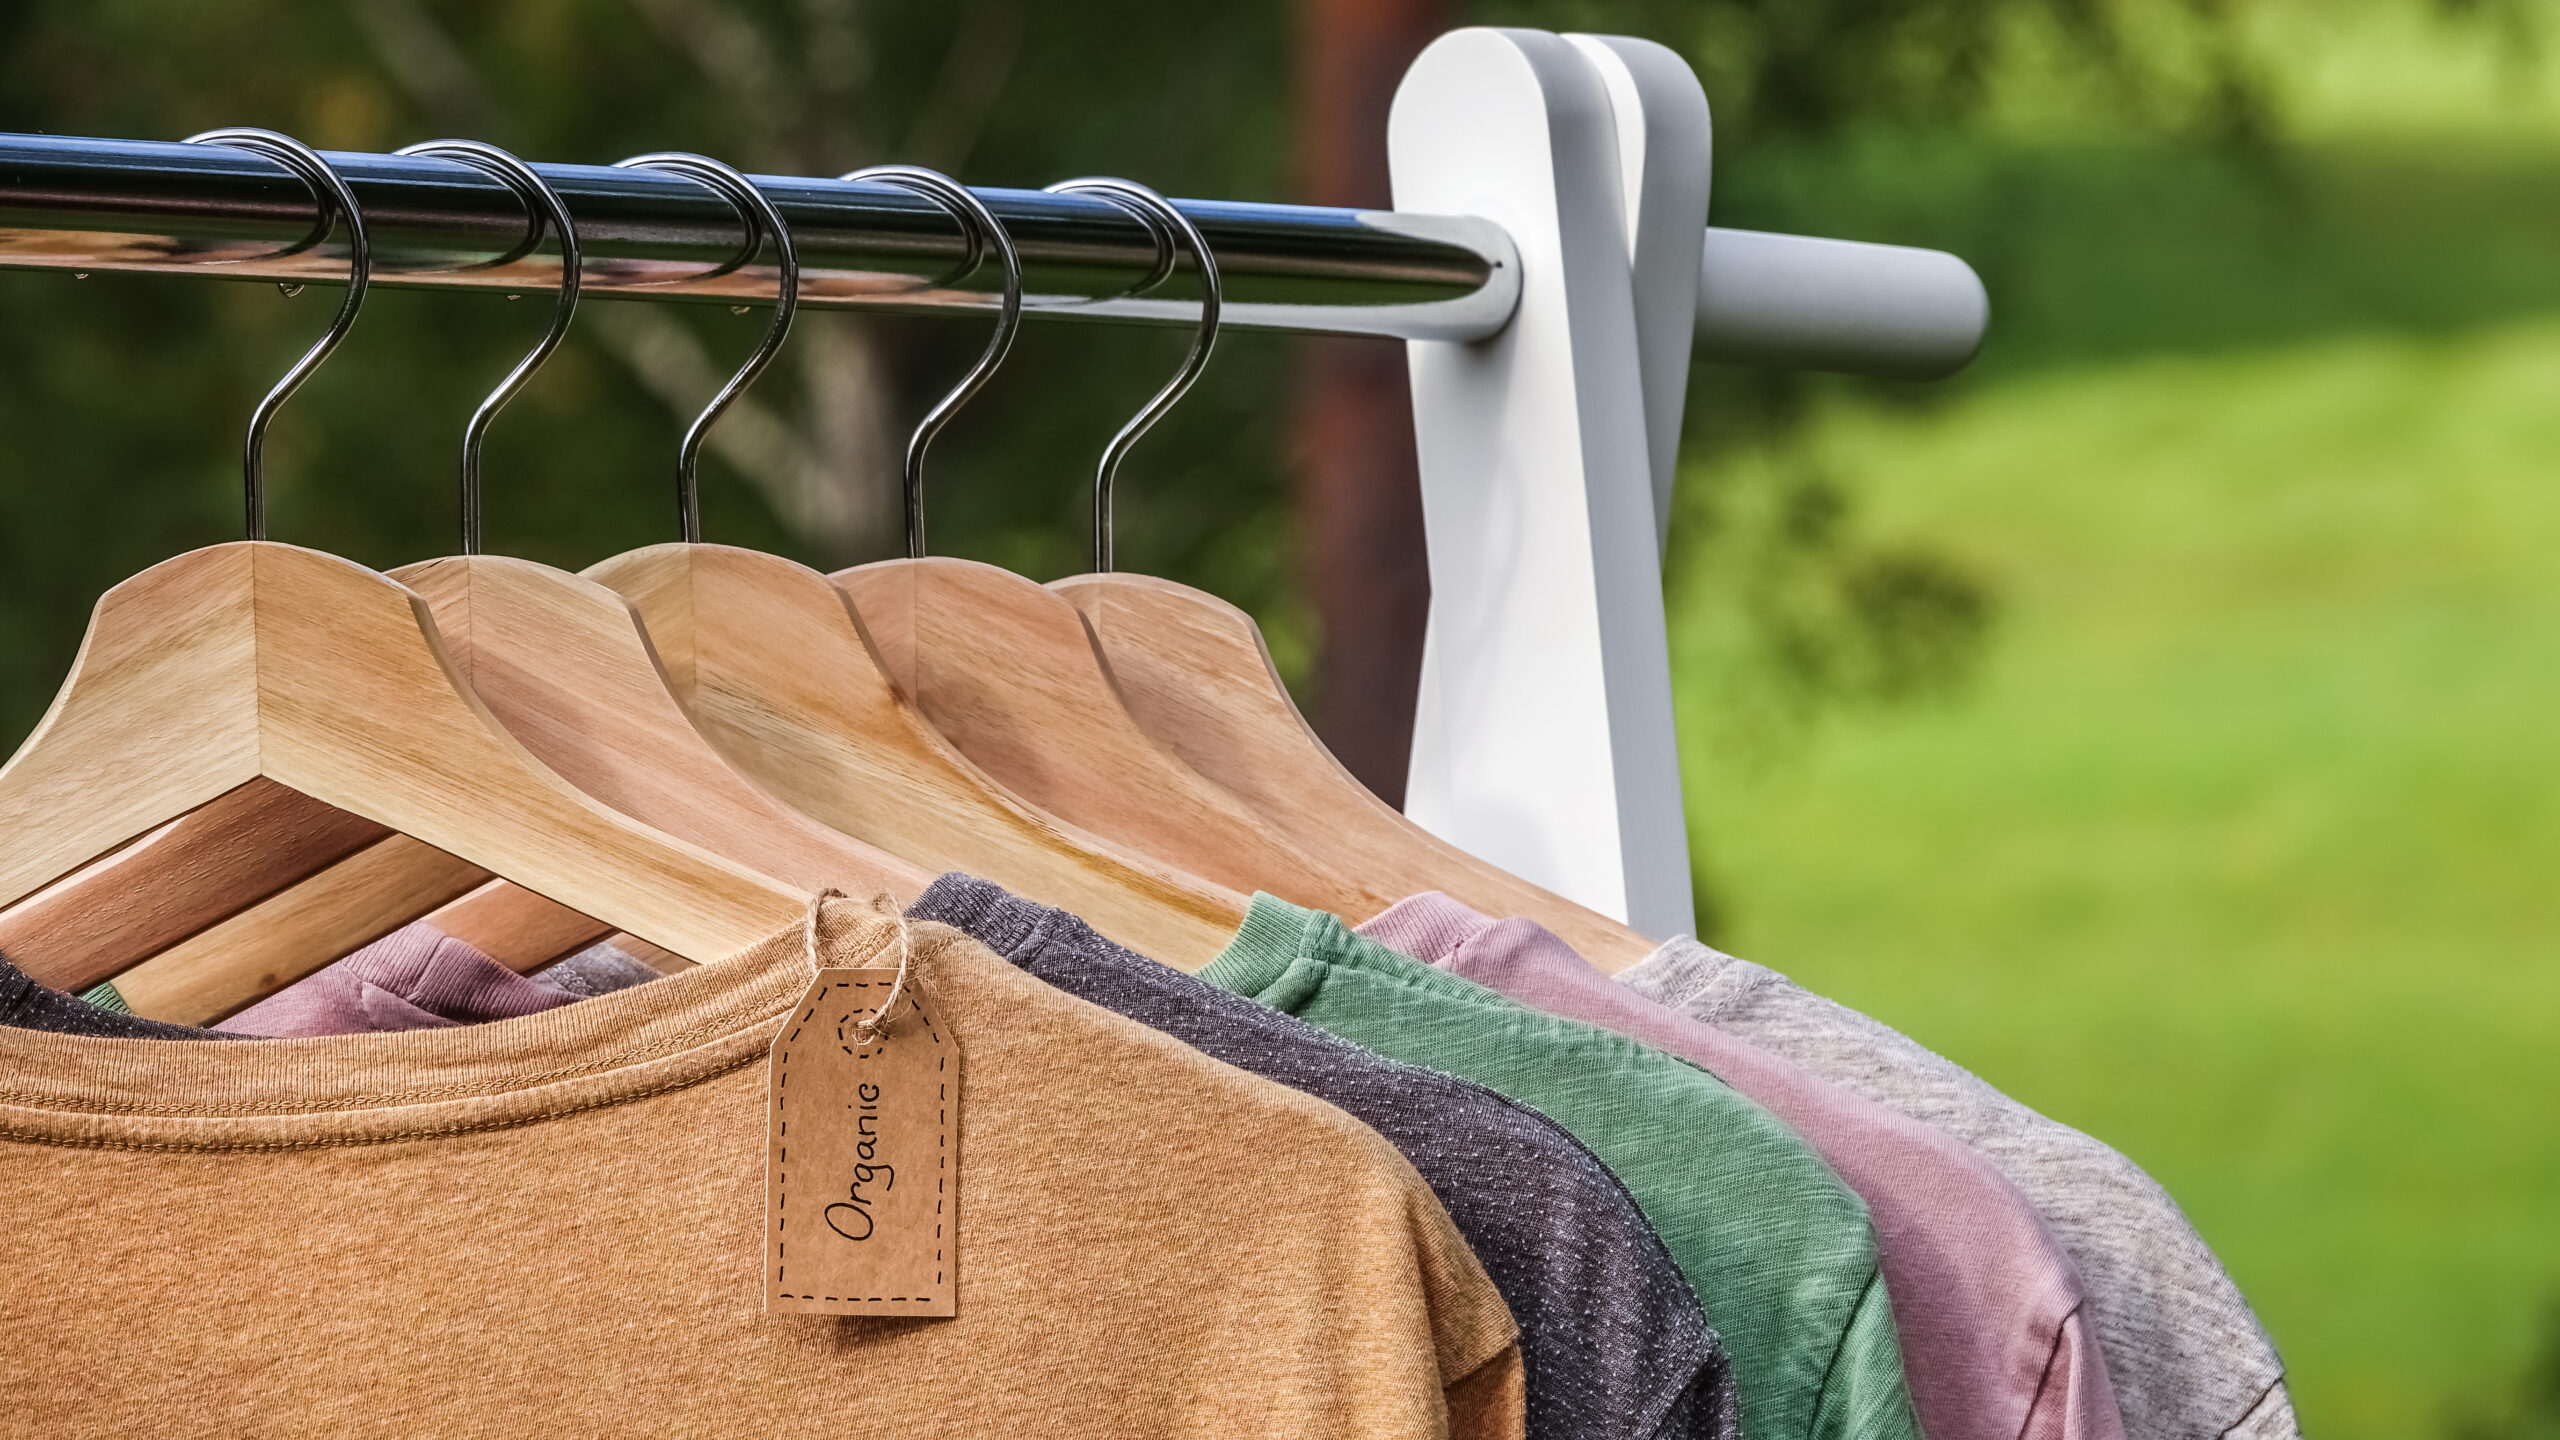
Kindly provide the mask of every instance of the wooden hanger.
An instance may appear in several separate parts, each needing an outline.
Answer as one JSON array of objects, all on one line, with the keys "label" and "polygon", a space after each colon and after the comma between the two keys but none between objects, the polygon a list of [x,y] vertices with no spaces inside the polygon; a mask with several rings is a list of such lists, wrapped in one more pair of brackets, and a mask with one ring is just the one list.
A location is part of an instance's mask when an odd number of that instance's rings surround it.
[{"label": "wooden hanger", "polygon": [[1006,789],[1067,823],[1239,891],[1263,890],[1300,904],[1359,917],[1374,913],[1407,892],[1383,890],[1356,867],[1341,867],[1337,846],[1294,842],[1147,734],[1126,710],[1075,607],[1031,580],[994,566],[941,557],[856,566],[833,575],[876,645],[887,673],[941,736]]},{"label": "wooden hanger", "polygon": [[[972,192],[933,172],[890,166],[854,175],[902,180],[941,202],[1002,264],[1007,305],[979,366],[920,425],[908,448],[904,483],[910,558],[851,568],[835,575],[898,689],[945,740],[1007,790],[1066,823],[1235,890],[1265,889],[1309,905],[1338,905],[1358,884],[1274,835],[1248,811],[1146,736],[1121,707],[1074,610],[1028,579],[976,562],[923,557],[922,465],[926,448],[947,418],[989,378],[1006,353],[1019,316],[1020,260],[1001,224]],[[1162,396],[1114,441],[1114,457],[1170,400]],[[1167,396],[1174,395],[1199,371],[1197,351]],[[1107,189],[1118,182],[1077,183]]]},{"label": "wooden hanger", "polygon": [[933,870],[965,870],[1035,900],[1074,911],[1105,933],[1150,956],[1195,969],[1221,951],[1243,918],[1244,897],[1064,826],[1015,797],[947,745],[901,696],[844,596],[826,577],[779,556],[722,546],[669,544],[625,553],[584,572],[622,596],[640,614],[674,691],[698,726],[730,760],[792,806],[866,843]]},{"label": "wooden hanger", "polygon": [[931,873],[793,810],[731,766],[694,725],[675,696],[636,614],[622,598],[602,585],[531,561],[472,555],[403,567],[392,574],[427,601],[466,680],[510,732],[560,777],[619,812],[805,891],[834,887],[859,895],[885,893],[909,903],[931,882]]},{"label": "wooden hanger", "polygon": [[[619,597],[590,581],[532,562],[479,555],[482,442],[491,422],[566,337],[578,304],[583,259],[573,216],[546,180],[514,155],[480,141],[446,140],[413,145],[401,151],[470,163],[510,185],[526,206],[536,243],[546,218],[561,248],[562,281],[549,330],[476,410],[460,448],[463,556],[404,567],[393,574],[428,601],[469,684],[508,729],[555,773],[622,813],[803,889],[835,888],[911,902],[930,882],[930,874],[793,811],[730,766],[696,729],[673,696],[637,617]],[[544,962],[603,937],[610,927],[498,882],[438,912],[440,927],[519,967]],[[702,437],[787,336],[797,288],[796,262],[766,342],[697,419],[680,454],[680,504],[689,524],[697,524],[693,469]],[[754,191],[750,182],[703,156],[642,157],[640,161],[710,180],[726,193]]]},{"label": "wooden hanger", "polygon": [[1286,834],[1327,844],[1398,897],[1436,888],[1490,916],[1528,916],[1558,934],[1587,959],[1613,973],[1641,961],[1656,945],[1624,924],[1532,884],[1427,832],[1368,790],[1326,749],[1291,701],[1251,616],[1212,595],[1159,578],[1117,573],[1071,577],[1049,586],[1083,613],[1131,714],[1148,733]]},{"label": "wooden hanger", "polygon": [[1170,272],[1176,236],[1191,249],[1203,289],[1199,335],[1184,367],[1113,440],[1097,470],[1094,514],[1097,572],[1051,587],[1082,611],[1101,665],[1117,682],[1112,696],[1136,716],[1137,726],[1246,805],[1291,845],[1332,859],[1360,881],[1324,907],[1357,921],[1408,895],[1437,888],[1496,916],[1520,914],[1537,918],[1607,970],[1622,969],[1649,954],[1653,945],[1621,924],[1536,887],[1429,834],[1370,794],[1318,741],[1281,685],[1251,618],[1214,597],[1163,581],[1113,574],[1112,486],[1118,463],[1136,439],[1181,397],[1205,365],[1219,325],[1221,287],[1215,258],[1190,220],[1155,192],[1127,181],[1086,179],[1049,188],[1100,193],[1151,218],[1160,245],[1159,272]]},{"label": "wooden hanger", "polygon": [[[692,466],[704,420],[698,420],[679,456],[680,518],[688,543],[632,551],[586,572],[621,594],[642,617],[674,688],[698,724],[738,764],[792,804],[842,831],[931,868],[970,871],[1048,904],[1072,908],[1123,943],[1196,968],[1221,950],[1244,913],[1242,896],[1170,866],[1125,854],[1034,809],[962,757],[921,717],[883,671],[878,649],[845,598],[825,577],[779,557],[701,544]],[[1019,262],[975,195],[935,171],[882,165],[841,176],[917,189],[955,211],[971,244],[962,269],[972,269],[992,235],[1006,256],[1006,285],[997,333],[969,375],[930,409],[909,443],[908,490],[912,496],[924,447],[1000,362],[1021,317]],[[705,415],[714,414],[773,353],[796,310],[797,262],[788,227],[767,198],[736,172],[675,157],[647,157],[722,189],[774,242],[780,269],[776,315],[764,346]]]},{"label": "wooden hanger", "polygon": [[371,253],[361,212],[346,181],[306,145],[270,131],[222,130],[195,139],[257,150],[308,181],[323,212],[344,217],[351,252],[348,291],[333,324],[259,404],[243,452],[250,541],[196,551],[155,566],[102,597],[70,678],[41,723],[0,774],[0,906],[11,903],[97,856],[261,777],[398,833],[371,848],[414,841],[700,959],[740,950],[798,917],[801,892],[619,816],[543,768],[462,684],[424,604],[393,581],[340,559],[264,541],[262,454],[267,421],[347,335],[369,286]]},{"label": "wooden hanger", "polygon": [[[930,878],[774,801],[721,760],[674,703],[630,608],[599,585],[529,562],[478,557],[482,442],[493,419],[565,337],[578,303],[582,258],[573,219],[540,175],[503,150],[475,141],[436,141],[403,150],[471,164],[515,188],[531,220],[528,243],[539,243],[546,218],[561,246],[562,281],[551,327],[476,410],[461,447],[463,558],[408,566],[398,573],[428,601],[464,681],[514,736],[557,774],[617,810],[802,888],[835,887],[912,899]],[[529,970],[612,933],[613,927],[470,867],[451,856],[308,802],[278,787],[254,787],[267,828],[298,822],[288,840],[358,827],[377,841],[310,883],[233,918],[207,912],[216,925],[109,925],[107,932],[159,931],[145,938],[184,942],[124,983],[128,1001],[189,1022],[216,1018],[378,937],[442,899],[427,921],[519,970]],[[194,855],[169,852],[193,839],[239,846],[214,859],[246,873],[238,857],[270,850],[290,863],[295,846],[260,846],[263,835],[220,834],[183,822],[140,856],[174,870]],[[310,867],[286,863],[259,871],[268,881],[301,877]]]},{"label": "wooden hanger", "polygon": [[[666,700],[662,681],[640,637],[628,628],[629,610],[597,591],[606,603],[577,609],[574,596],[545,580],[542,568],[515,562],[469,560],[414,567],[402,573],[425,590],[448,628],[474,642],[458,653],[464,673],[488,688],[485,696],[505,712],[506,721],[550,761],[567,769],[570,777],[623,808],[656,818],[709,808],[701,795],[670,795],[662,777],[685,773],[683,746],[700,748],[698,736]],[[1103,921],[1131,932],[1161,931],[1152,948],[1204,958],[1221,944],[1241,909],[1240,899],[1196,890],[1187,900],[1191,910],[1209,909],[1213,918],[1204,936],[1199,923],[1164,914],[1161,896],[1147,895],[1142,905],[1127,905],[1127,894],[1082,902],[1080,906],[1100,920],[1104,911],[1133,911]],[[384,842],[340,867],[377,890],[415,897],[420,889],[392,883],[398,861],[444,891],[466,886],[479,878],[476,873],[438,862],[445,857],[408,854],[398,843]],[[218,948],[229,930],[267,936],[326,933],[334,944],[351,945],[367,938],[341,926],[335,930],[277,912],[263,926],[221,926],[187,949]],[[679,483],[690,479],[690,463],[705,425],[769,355],[788,323],[788,305],[778,308],[777,321],[767,345],[689,432]],[[1056,892],[1055,877],[1039,875],[1041,854],[971,867],[1012,881],[1027,893]],[[928,734],[908,716],[889,713],[887,731],[925,744],[910,749],[923,751],[928,774],[934,761],[953,758],[933,755]],[[186,1001],[194,1019],[216,1005],[242,1003],[256,996],[235,986],[235,993],[212,996],[201,981]],[[853,655],[868,658],[858,630],[836,600],[833,617],[820,613],[821,630],[831,617]],[[486,887],[465,903],[483,909],[523,908],[503,887]],[[581,744],[601,727],[609,730],[618,724],[625,733],[617,745]],[[229,968],[272,980],[276,965],[261,955],[257,963]],[[689,484],[681,484],[687,529],[697,525]],[[654,749],[659,752],[638,766],[616,766],[611,761]],[[706,176],[690,157],[652,157],[681,160],[685,170],[707,180],[726,178],[715,172]],[[920,878],[912,870],[889,881],[911,895]],[[1001,803],[1011,801],[967,774],[957,775],[964,785],[975,784]],[[839,836],[833,860],[840,868],[846,851],[860,848]],[[790,579],[788,562],[772,561],[765,574]],[[188,973],[202,976],[209,962],[189,955]],[[763,855],[771,868],[792,869],[791,858]],[[895,712],[895,694],[884,683],[875,687]],[[588,937],[573,925],[563,931],[563,942]],[[752,558],[733,553],[752,577],[758,568]],[[312,887],[324,893],[361,887],[335,884]],[[467,449],[465,469],[467,497],[473,470]],[[1059,836],[1052,826],[1048,845],[1031,848],[1053,850]],[[710,774],[728,774],[714,757],[708,768]],[[473,428],[476,436],[492,406],[485,407]],[[733,193],[733,198],[761,202],[761,195]],[[607,654],[620,657],[599,670],[599,660]],[[1019,830],[1025,815],[1004,816]],[[687,639],[697,639],[698,626],[687,624]],[[731,828],[730,839],[754,832]],[[139,981],[148,993],[152,978],[144,975]],[[654,774],[663,780],[652,788],[646,778]],[[741,181],[735,181],[734,191],[752,191]],[[511,381],[520,382],[527,369],[521,367]],[[789,275],[782,294],[793,294]],[[771,825],[775,818],[769,813],[758,818]],[[690,680],[698,668],[684,665]],[[682,618],[696,619],[688,608]],[[666,629],[666,614],[657,623]]]},{"label": "wooden hanger", "polygon": [[[731,768],[693,727],[669,691],[636,618],[620,597],[588,581],[534,563],[469,554],[401,568],[395,575],[428,602],[464,680],[511,734],[560,777],[615,809],[791,885],[915,898],[931,877],[789,809]],[[417,899],[467,884],[481,872],[454,872],[449,856],[378,846],[251,916],[181,947],[193,990],[165,1001],[201,1013],[224,1013],[368,940],[414,912]],[[472,163],[516,187],[539,228],[546,212],[561,243],[563,281],[551,329],[476,411],[461,449],[465,552],[478,547],[481,442],[491,420],[565,336],[577,304],[580,249],[568,211],[538,174],[502,150],[476,142],[439,141],[404,150]],[[615,928],[502,881],[489,881],[428,916],[429,922],[519,971],[537,967],[604,937]],[[380,894],[383,915],[371,925],[318,925],[306,890]],[[149,993],[154,977],[143,973],[124,988]]]},{"label": "wooden hanger", "polygon": [[621,817],[543,768],[458,681],[424,604],[393,581],[333,556],[259,540],[215,546],[160,563],[102,597],[70,678],[44,719],[0,774],[0,904],[11,903],[93,858],[255,780],[265,778],[700,960],[728,955],[795,921],[806,906],[802,893]]}]

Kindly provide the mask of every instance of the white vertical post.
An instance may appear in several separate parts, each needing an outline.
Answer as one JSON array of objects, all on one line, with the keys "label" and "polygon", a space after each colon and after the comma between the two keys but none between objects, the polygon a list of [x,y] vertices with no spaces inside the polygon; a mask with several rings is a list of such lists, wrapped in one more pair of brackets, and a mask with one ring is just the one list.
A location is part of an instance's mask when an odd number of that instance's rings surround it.
[{"label": "white vertical post", "polygon": [[1389,123],[1390,166],[1399,210],[1478,215],[1504,225],[1521,254],[1523,293],[1513,324],[1490,341],[1409,343],[1433,596],[1406,808],[1417,822],[1482,857],[1658,937],[1691,929],[1693,914],[1661,595],[1654,486],[1618,144],[1606,82],[1591,60],[1565,40],[1541,32],[1469,28],[1441,37],[1418,58],[1401,85]]},{"label": "white vertical post", "polygon": [[1691,67],[1675,52],[1651,40],[1575,34],[1564,37],[1593,62],[1611,99],[1631,257],[1632,281],[1658,544],[1666,545],[1694,341],[1712,168],[1712,129],[1707,98]]}]

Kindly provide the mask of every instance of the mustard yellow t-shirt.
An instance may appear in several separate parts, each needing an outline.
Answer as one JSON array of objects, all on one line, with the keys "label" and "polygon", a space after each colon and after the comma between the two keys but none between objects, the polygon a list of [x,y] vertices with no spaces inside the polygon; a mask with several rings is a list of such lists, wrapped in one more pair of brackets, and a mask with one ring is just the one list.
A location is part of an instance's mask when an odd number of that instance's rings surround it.
[{"label": "mustard yellow t-shirt", "polygon": [[[811,972],[797,927],[723,963],[539,1015],[447,1030],[215,1044],[0,1031],[0,1228],[11,1238],[0,1312],[0,1431],[46,1435],[431,1434],[438,1435],[1519,1437],[1523,1414],[1516,1332],[1503,1302],[1418,1175],[1385,1141],[1333,1107],[1209,1060],[1169,1038],[1049,988],[950,929],[912,926],[914,974],[958,1037],[963,1066],[956,1319],[771,1316],[762,1311],[767,1045]],[[896,964],[897,925],[860,906],[829,908],[825,964]]]}]

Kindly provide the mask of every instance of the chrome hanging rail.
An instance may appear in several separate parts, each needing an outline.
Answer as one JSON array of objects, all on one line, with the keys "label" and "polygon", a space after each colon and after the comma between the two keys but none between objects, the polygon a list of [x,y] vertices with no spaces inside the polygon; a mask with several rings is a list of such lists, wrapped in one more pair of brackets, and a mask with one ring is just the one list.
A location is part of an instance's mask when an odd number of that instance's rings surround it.
[{"label": "chrome hanging rail", "polygon": [[[324,235],[310,189],[280,163],[238,148],[0,133],[0,269],[156,271],[337,286],[347,274],[343,231]],[[1174,201],[1214,250],[1226,285],[1224,324],[1248,329],[1467,342],[1500,334],[1518,306],[1522,281],[1518,251],[1500,226],[1479,218],[1242,202]],[[1962,260],[1942,252],[1708,227],[1703,236],[1693,358],[1933,379],[1962,367],[1980,341],[1988,309],[1980,282]],[[569,206],[585,249],[583,290],[588,296],[767,303],[777,280],[769,256],[749,262],[750,228],[718,193],[676,174],[592,165],[535,165]],[[804,305],[917,313],[994,308],[994,267],[953,279],[968,250],[958,226],[930,199],[885,184],[756,175],[800,242]],[[489,174],[461,162],[418,156],[326,152],[362,202],[374,242],[376,285],[551,292],[560,280],[556,244],[539,245],[519,197]],[[1157,238],[1127,210],[1094,196],[992,188],[977,191],[1009,230],[1024,261],[1026,316],[1197,326],[1189,277],[1164,282]]]},{"label": "chrome hanging rail", "polygon": [[[325,285],[345,282],[343,230],[323,240],[310,188],[283,165],[246,151],[169,143],[0,134],[0,268],[185,273]],[[1273,330],[1447,340],[1483,339],[1506,326],[1519,298],[1518,258],[1502,229],[1483,220],[1288,205],[1189,200],[1176,202],[1214,249],[1226,279],[1228,325]],[[776,282],[770,256],[742,265],[753,232],[718,193],[675,174],[587,165],[537,164],[579,224],[585,295],[767,304]],[[993,308],[993,267],[954,282],[967,243],[944,209],[909,189],[815,178],[754,176],[783,212],[801,249],[803,305],[913,312]],[[540,292],[558,287],[557,246],[531,247],[524,203],[495,177],[458,161],[327,151],[363,206],[373,241],[376,285]],[[1158,275],[1160,246],[1131,212],[1096,197],[986,188],[978,192],[1008,228],[1024,260],[1027,314],[1195,326],[1198,306],[1174,280],[1171,296],[1128,293]]]}]

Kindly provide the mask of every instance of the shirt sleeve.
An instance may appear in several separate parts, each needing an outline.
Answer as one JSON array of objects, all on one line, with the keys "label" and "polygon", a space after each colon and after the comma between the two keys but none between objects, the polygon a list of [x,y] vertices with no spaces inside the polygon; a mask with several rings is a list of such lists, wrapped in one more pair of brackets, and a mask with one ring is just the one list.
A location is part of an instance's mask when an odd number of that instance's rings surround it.
[{"label": "shirt sleeve", "polygon": [[1813,1432],[1814,1440],[1923,1440],[1908,1392],[1903,1360],[1884,1279],[1880,1269],[1870,1280],[1851,1315],[1818,1401]]},{"label": "shirt sleeve", "polygon": [[1451,1440],[1526,1440],[1526,1403],[1525,1372],[1519,1347],[1514,1343],[1480,1366],[1475,1372],[1445,1387]]}]

